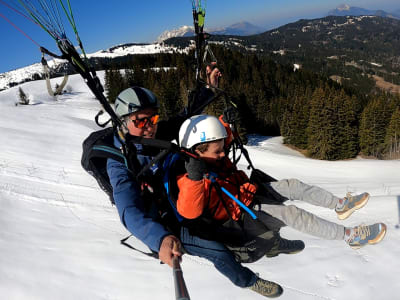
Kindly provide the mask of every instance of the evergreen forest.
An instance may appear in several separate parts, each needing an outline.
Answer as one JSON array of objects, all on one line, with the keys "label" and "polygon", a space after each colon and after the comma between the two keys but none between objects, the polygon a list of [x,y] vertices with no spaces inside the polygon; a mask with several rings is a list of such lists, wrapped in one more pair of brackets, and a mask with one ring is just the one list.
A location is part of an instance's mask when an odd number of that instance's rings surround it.
[{"label": "evergreen forest", "polygon": [[[282,64],[265,55],[245,53],[219,46],[213,46],[213,51],[218,60],[218,66],[224,74],[219,85],[230,98],[222,98],[207,107],[206,112],[215,115],[220,115],[226,107],[225,103],[231,101],[236,103],[240,118],[239,131],[243,134],[253,133],[272,136],[283,135],[284,143],[313,158],[327,160],[351,159],[359,155],[366,157],[385,159],[400,158],[400,97],[389,93],[377,92],[366,94],[356,86],[343,86],[323,75],[303,68],[295,70],[292,64]],[[189,92],[195,88],[194,53],[185,54],[136,55],[120,61],[113,61],[112,66],[106,69],[105,84],[107,98],[112,103],[121,90],[133,85],[142,86],[152,90],[160,100],[160,111],[162,119],[177,113],[186,106]]]}]

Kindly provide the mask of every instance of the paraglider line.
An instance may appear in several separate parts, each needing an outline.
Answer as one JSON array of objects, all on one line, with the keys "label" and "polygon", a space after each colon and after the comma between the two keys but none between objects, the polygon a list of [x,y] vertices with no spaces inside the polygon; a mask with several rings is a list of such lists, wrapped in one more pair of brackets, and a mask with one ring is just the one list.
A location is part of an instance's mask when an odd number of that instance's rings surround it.
[{"label": "paraglider line", "polygon": [[30,40],[36,45],[40,48],[40,45],[35,41],[28,35],[22,30],[17,26],[10,20],[7,17],[0,13],[0,16],[3,18],[9,23],[16,29],[26,37]]}]

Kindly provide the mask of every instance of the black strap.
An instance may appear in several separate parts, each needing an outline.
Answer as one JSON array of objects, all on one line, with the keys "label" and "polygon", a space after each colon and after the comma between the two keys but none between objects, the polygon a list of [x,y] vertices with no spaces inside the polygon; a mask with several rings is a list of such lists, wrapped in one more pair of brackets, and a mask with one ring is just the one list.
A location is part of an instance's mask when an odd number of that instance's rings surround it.
[{"label": "black strap", "polygon": [[152,251],[150,252],[145,252],[134,247],[126,242],[131,236],[133,236],[132,234],[123,239],[121,239],[120,243],[125,246],[131,249],[141,253],[147,256],[152,257],[156,259],[160,258],[159,257],[158,253],[149,249]]},{"label": "black strap", "polygon": [[99,118],[104,112],[103,110],[100,110],[95,117],[95,121],[97,125],[103,128],[108,124],[109,124],[112,119],[111,118],[107,121],[103,123],[100,123]]}]

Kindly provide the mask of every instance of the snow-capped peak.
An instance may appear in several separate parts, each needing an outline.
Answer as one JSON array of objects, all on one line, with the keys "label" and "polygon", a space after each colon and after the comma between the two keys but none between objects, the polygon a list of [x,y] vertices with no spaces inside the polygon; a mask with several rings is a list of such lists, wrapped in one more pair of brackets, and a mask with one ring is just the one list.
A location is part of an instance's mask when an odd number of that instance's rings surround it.
[{"label": "snow-capped peak", "polygon": [[167,30],[162,33],[157,39],[156,42],[159,43],[160,43],[167,39],[175,37],[194,36],[194,27],[192,26],[184,25],[179,28],[171,30]]},{"label": "snow-capped peak", "polygon": [[343,4],[337,7],[338,12],[339,11],[349,11],[351,7],[349,7],[351,6],[347,4]]}]

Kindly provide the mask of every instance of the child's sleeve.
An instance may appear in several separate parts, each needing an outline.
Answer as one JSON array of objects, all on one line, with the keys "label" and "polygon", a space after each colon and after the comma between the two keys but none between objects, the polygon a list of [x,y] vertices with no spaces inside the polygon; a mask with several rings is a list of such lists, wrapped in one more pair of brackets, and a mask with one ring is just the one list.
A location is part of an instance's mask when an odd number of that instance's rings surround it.
[{"label": "child's sleeve", "polygon": [[177,202],[177,209],[179,214],[188,219],[194,219],[198,217],[202,214],[205,207],[206,200],[205,185],[205,179],[197,181],[192,180],[187,177],[187,173],[185,175],[178,177],[177,184],[178,184],[179,192]]}]

